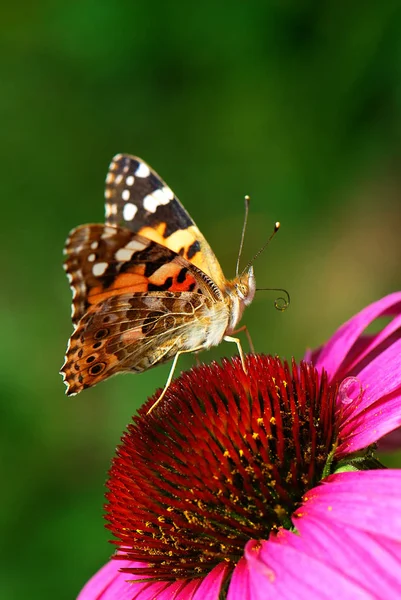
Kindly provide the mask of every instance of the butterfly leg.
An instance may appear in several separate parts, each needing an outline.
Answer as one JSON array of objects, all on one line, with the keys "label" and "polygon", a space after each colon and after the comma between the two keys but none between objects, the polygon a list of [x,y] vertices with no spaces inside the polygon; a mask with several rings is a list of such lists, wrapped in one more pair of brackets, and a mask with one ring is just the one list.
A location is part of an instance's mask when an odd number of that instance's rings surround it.
[{"label": "butterfly leg", "polygon": [[186,353],[192,352],[196,352],[202,349],[204,346],[200,345],[200,346],[187,350],[178,351],[174,357],[172,365],[166,383],[162,392],[159,397],[155,402],[150,408],[147,413],[148,416],[160,402],[161,402],[172,380],[179,356]]},{"label": "butterfly leg", "polygon": [[246,374],[248,372],[247,371],[245,363],[245,358],[242,347],[240,339],[229,336],[225,336],[224,339],[225,341],[230,342],[236,343],[240,357],[243,369]]},{"label": "butterfly leg", "polygon": [[233,334],[236,334],[240,332],[244,331],[247,338],[248,343],[252,354],[255,354],[255,351],[252,339],[248,329],[246,325],[244,325],[234,331],[233,330]]},{"label": "butterfly leg", "polygon": [[201,361],[199,357],[199,351],[198,351],[196,352],[195,353],[195,359],[196,365],[198,368],[201,364]]}]

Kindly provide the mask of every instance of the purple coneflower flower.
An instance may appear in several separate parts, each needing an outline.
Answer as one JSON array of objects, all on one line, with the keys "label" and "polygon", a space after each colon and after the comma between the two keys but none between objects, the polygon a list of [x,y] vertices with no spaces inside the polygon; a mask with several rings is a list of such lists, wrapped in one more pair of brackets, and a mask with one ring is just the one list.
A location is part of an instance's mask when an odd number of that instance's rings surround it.
[{"label": "purple coneflower flower", "polygon": [[[276,357],[249,355],[245,375],[239,359],[197,368],[181,375],[170,387],[163,402],[147,417],[146,412],[157,396],[142,407],[122,439],[110,471],[107,511],[108,527],[116,538],[117,554],[83,587],[78,600],[179,600],[318,599],[354,599],[401,598],[401,471],[381,468],[373,455],[372,444],[401,424],[401,293],[395,293],[373,304],[345,323],[322,349],[308,355],[305,362],[288,364]],[[378,334],[363,335],[364,329],[381,315],[394,317]]]}]

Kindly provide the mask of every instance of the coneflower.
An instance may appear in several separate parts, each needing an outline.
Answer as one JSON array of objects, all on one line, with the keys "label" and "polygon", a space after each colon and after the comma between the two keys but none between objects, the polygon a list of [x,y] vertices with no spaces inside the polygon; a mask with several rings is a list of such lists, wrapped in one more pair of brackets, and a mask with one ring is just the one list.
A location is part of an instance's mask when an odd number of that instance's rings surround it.
[{"label": "coneflower", "polygon": [[[247,374],[238,358],[195,368],[181,375],[169,388],[162,403],[149,414],[145,414],[159,394],[144,404],[124,435],[111,467],[106,518],[117,548],[114,558],[85,585],[78,600],[152,600],[156,599],[239,600],[274,598],[314,599],[401,598],[401,471],[382,468],[373,455],[373,443],[401,424],[401,293],[394,294],[370,306],[343,325],[322,349],[307,356],[305,361],[288,363],[276,357],[256,355],[246,357]],[[364,329],[381,314],[395,317],[376,335],[363,336]]]}]

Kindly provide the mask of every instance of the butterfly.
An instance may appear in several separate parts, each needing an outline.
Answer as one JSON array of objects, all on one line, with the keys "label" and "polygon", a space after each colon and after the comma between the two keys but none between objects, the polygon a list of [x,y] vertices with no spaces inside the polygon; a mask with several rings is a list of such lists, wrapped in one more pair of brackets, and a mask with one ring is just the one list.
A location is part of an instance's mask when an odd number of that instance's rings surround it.
[{"label": "butterfly", "polygon": [[217,345],[223,340],[236,343],[245,370],[244,355],[240,340],[234,336],[245,307],[253,301],[256,287],[253,266],[249,266],[232,280],[227,280],[211,248],[185,209],[165,182],[140,158],[118,153],[110,164],[105,187],[105,224],[87,224],[73,229],[66,241],[64,267],[73,293],[72,312],[73,331],[68,344],[65,360],[61,370],[69,397],[120,372],[141,372],[172,359],[172,367],[164,389],[157,402],[161,400],[171,381],[178,358],[182,353],[195,352]]}]

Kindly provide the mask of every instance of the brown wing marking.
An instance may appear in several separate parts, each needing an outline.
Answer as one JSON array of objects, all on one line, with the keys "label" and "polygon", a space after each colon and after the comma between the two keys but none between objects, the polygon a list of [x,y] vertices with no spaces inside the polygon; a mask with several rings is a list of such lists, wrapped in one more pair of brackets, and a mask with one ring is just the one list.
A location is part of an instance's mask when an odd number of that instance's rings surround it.
[{"label": "brown wing marking", "polygon": [[[61,370],[67,387],[67,395],[73,395],[119,372],[140,372],[168,360],[174,356],[178,350],[182,350],[188,336],[188,332],[196,320],[202,318],[202,312],[210,308],[213,302],[204,295],[188,292],[152,292],[144,294],[124,294],[108,298],[94,307],[90,307],[87,313],[80,321],[70,340],[64,365]],[[207,337],[207,327],[203,334]]]}]

